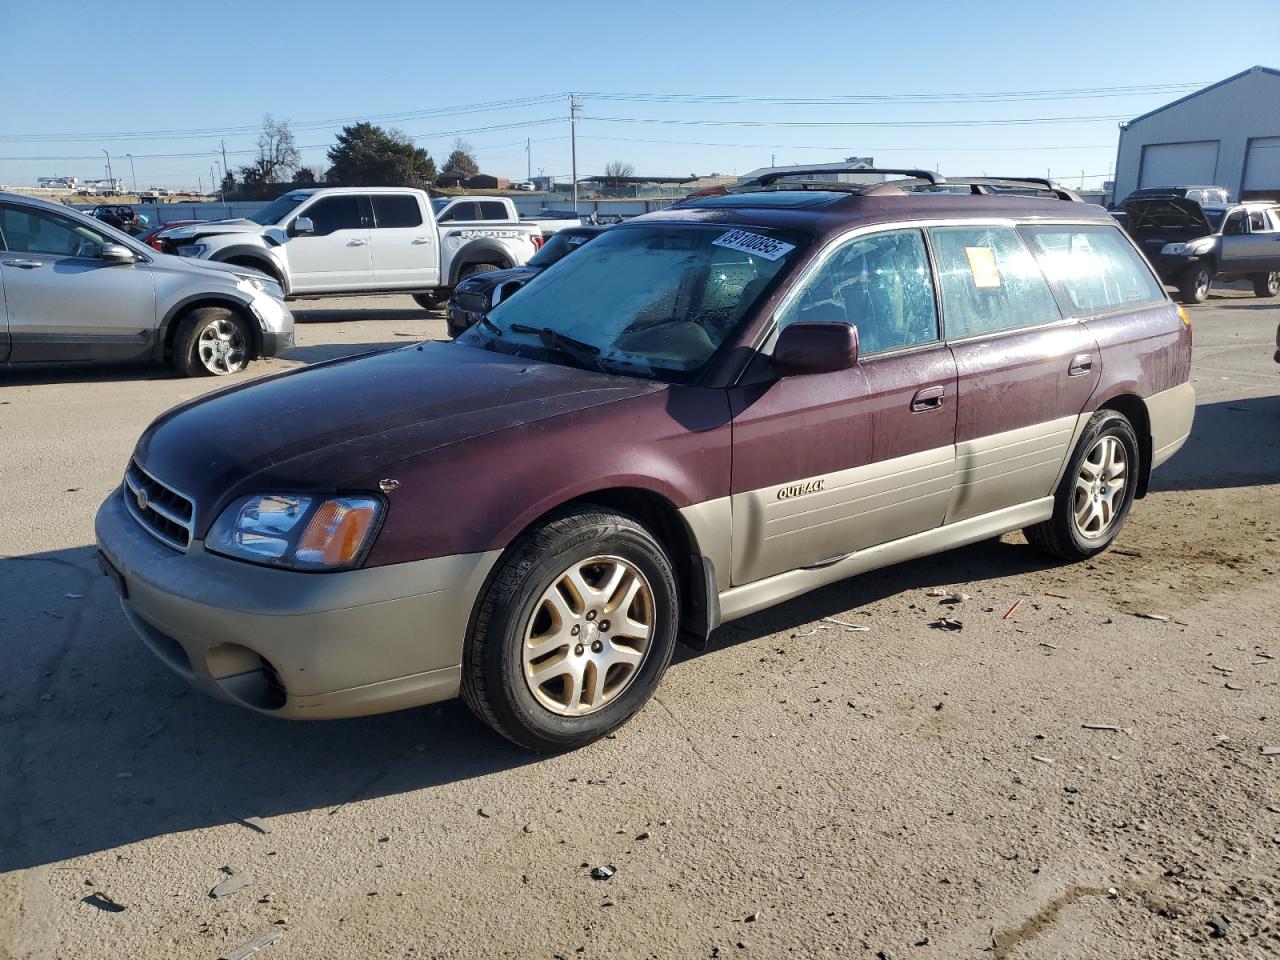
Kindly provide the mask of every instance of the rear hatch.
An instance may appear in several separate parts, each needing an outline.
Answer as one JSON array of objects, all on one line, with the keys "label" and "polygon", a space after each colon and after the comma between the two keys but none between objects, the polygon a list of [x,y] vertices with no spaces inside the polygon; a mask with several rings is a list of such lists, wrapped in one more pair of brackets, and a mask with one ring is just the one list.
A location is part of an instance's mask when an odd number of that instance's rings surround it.
[{"label": "rear hatch", "polygon": [[1122,207],[1127,215],[1126,229],[1139,243],[1148,256],[1154,259],[1166,243],[1184,242],[1212,234],[1214,229],[1200,204],[1184,197],[1170,195],[1127,200]]}]

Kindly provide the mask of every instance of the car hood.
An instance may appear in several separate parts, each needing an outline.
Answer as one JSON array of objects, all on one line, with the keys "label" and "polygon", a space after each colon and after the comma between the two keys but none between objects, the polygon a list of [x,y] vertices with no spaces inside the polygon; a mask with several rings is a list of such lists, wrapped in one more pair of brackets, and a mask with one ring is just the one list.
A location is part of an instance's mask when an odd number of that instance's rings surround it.
[{"label": "car hood", "polygon": [[665,389],[663,384],[530,360],[453,343],[429,343],[319,364],[196,399],[162,414],[143,434],[134,453],[141,465],[164,483],[191,497],[196,502],[196,530],[199,537],[229,500],[251,492],[333,492],[393,464],[478,437],[582,409]]},{"label": "car hood", "polygon": [[1125,201],[1123,208],[1128,215],[1127,229],[1134,235],[1165,235],[1180,234],[1178,239],[1209,235],[1215,232],[1199,203],[1182,197],[1171,196],[1167,197],[1132,199]]},{"label": "car hood", "polygon": [[456,293],[475,294],[487,294],[500,285],[504,283],[513,281],[526,282],[541,272],[540,268],[523,266],[504,270],[490,271],[472,275],[460,283],[455,289]]},{"label": "car hood", "polygon": [[175,241],[189,240],[202,236],[233,233],[259,233],[264,229],[263,225],[248,219],[229,219],[227,220],[211,221],[174,228],[166,232],[166,238]]},{"label": "car hood", "polygon": [[147,255],[152,261],[152,266],[179,272],[186,276],[198,275],[206,276],[211,280],[218,280],[234,285],[238,282],[236,277],[257,274],[259,271],[239,265],[191,258],[160,253],[148,247]]}]

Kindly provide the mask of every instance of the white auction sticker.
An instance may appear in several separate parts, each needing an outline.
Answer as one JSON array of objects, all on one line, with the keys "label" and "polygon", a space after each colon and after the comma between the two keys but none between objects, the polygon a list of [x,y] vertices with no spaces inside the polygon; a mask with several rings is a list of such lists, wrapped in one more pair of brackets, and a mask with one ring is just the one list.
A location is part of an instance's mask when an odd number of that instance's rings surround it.
[{"label": "white auction sticker", "polygon": [[795,248],[794,244],[788,243],[766,236],[735,228],[725,233],[712,242],[715,245],[759,256],[771,261],[776,261]]}]

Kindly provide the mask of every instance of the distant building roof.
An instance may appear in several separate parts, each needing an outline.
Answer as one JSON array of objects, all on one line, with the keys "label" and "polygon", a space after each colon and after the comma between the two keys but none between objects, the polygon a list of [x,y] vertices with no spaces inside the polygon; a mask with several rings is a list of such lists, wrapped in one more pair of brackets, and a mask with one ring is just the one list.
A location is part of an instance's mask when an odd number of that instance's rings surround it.
[{"label": "distant building roof", "polygon": [[1264,73],[1280,77],[1280,70],[1256,65],[1236,74],[1202,88],[1164,105],[1147,112],[1121,124],[1122,129],[1145,119],[1191,100],[1217,88],[1240,79],[1253,73]]}]

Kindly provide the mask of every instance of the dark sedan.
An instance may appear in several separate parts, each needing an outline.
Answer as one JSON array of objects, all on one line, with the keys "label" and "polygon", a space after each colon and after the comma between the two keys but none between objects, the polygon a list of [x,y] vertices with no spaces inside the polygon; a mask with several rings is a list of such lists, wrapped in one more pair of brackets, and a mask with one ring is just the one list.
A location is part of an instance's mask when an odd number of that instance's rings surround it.
[{"label": "dark sedan", "polygon": [[476,273],[459,282],[445,308],[450,336],[457,336],[484,317],[493,308],[510,296],[545,269],[579,248],[606,229],[602,227],[583,226],[562,229],[553,234],[539,251],[522,266],[504,270],[492,270]]}]

